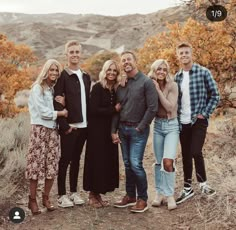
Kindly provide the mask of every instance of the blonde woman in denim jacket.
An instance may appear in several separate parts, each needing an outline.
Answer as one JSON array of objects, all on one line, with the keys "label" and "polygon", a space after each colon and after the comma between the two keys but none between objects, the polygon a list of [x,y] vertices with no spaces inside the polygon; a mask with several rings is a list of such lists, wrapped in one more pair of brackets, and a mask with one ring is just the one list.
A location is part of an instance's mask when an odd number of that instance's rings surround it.
[{"label": "blonde woman in denim jacket", "polygon": [[31,128],[29,142],[29,149],[27,155],[27,163],[25,175],[29,182],[29,189],[30,191],[28,207],[34,216],[41,213],[37,203],[37,190],[38,180],[45,180],[44,191],[42,195],[42,202],[44,207],[49,211],[54,211],[55,209],[49,200],[49,196],[53,183],[54,179],[57,175],[60,152],[59,137],[57,129],[56,118],[60,116],[67,117],[68,113],[66,109],[59,111],[55,111],[53,107],[53,102],[54,86],[61,73],[61,66],[59,62],[53,59],[49,59],[44,65],[38,77],[34,83],[30,92],[29,103],[28,101],[31,121]]}]

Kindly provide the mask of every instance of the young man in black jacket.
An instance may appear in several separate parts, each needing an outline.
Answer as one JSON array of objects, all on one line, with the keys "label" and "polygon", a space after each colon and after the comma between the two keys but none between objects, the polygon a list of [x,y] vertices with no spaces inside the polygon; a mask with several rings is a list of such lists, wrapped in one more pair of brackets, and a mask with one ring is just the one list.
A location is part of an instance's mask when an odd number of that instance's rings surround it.
[{"label": "young man in black jacket", "polygon": [[[73,40],[66,43],[65,48],[68,64],[68,65],[62,72],[55,86],[55,97],[59,95],[61,96],[65,95],[65,108],[68,110],[68,118],[58,118],[59,129],[61,140],[61,157],[59,162],[58,181],[58,206],[63,208],[67,207],[71,207],[75,204],[83,204],[84,201],[77,192],[77,186],[80,162],[80,158],[84,144],[87,138],[87,112],[91,80],[89,75],[81,70],[79,64],[81,53],[81,46],[79,42],[75,40]],[[67,168],[70,163],[69,179],[70,185],[70,193],[67,197],[66,190],[66,178]],[[64,106],[56,101],[54,101],[54,106],[56,110],[62,110]]]}]

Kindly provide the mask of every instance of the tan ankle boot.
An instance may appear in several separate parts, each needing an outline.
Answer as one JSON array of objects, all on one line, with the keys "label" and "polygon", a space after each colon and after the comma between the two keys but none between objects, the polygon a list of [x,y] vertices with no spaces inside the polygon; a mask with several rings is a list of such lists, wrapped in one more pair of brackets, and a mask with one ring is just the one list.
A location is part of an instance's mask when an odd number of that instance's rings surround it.
[{"label": "tan ankle boot", "polygon": [[172,210],[177,208],[176,202],[173,196],[168,196],[167,198],[167,202],[168,210]]},{"label": "tan ankle boot", "polygon": [[158,207],[160,206],[164,203],[164,199],[165,197],[161,194],[157,193],[155,198],[152,203],[153,208],[154,207]]},{"label": "tan ankle boot", "polygon": [[90,192],[89,195],[89,205],[93,207],[94,208],[99,208],[103,207],[103,206],[98,199],[98,195],[100,195],[93,192]]}]

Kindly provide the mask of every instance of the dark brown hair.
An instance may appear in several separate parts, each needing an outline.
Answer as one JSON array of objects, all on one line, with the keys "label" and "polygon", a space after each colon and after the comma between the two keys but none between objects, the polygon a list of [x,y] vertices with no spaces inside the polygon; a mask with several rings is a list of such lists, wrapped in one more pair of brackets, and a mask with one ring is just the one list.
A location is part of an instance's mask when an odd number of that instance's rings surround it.
[{"label": "dark brown hair", "polygon": [[121,57],[122,56],[125,54],[131,54],[133,57],[135,61],[137,61],[136,54],[135,56],[134,52],[130,51],[125,51],[121,53]]}]

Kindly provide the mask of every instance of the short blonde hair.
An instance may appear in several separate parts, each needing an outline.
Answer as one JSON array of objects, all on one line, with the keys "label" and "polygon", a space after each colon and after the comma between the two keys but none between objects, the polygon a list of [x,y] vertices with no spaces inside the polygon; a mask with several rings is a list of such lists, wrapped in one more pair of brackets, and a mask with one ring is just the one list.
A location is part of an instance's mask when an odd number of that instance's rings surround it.
[{"label": "short blonde hair", "polygon": [[65,53],[67,53],[69,47],[74,46],[79,46],[81,51],[82,49],[82,47],[79,41],[77,40],[72,40],[68,41],[65,45]]},{"label": "short blonde hair", "polygon": [[117,70],[117,74],[115,86],[118,85],[119,81],[120,70],[119,66],[116,61],[112,60],[107,60],[103,65],[101,72],[99,74],[99,79],[103,88],[107,88],[107,84],[106,73],[110,66],[113,64],[115,65]]}]

